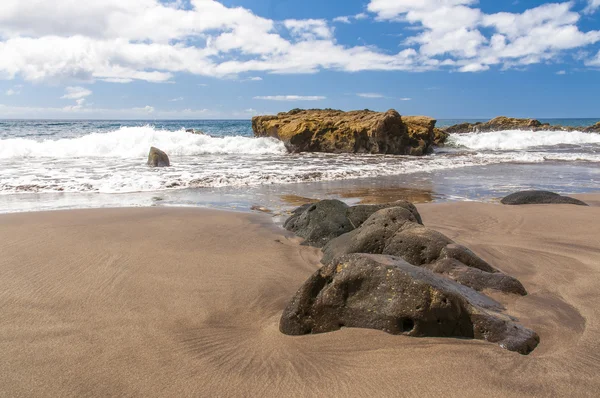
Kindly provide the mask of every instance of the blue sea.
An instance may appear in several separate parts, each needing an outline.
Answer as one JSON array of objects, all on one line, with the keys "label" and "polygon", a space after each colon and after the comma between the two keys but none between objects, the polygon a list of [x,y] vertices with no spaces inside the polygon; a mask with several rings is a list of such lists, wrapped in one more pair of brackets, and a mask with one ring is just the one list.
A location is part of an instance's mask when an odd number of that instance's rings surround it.
[{"label": "blue sea", "polygon": [[[250,120],[169,120],[105,121],[75,120],[0,120],[0,212],[119,206],[198,206],[245,210],[258,206],[279,211],[308,198],[338,197],[350,202],[406,198],[419,201],[475,200],[492,201],[508,193],[522,189],[549,189],[563,193],[600,192],[600,134],[579,132],[527,131],[507,131],[453,135],[447,145],[426,157],[334,154],[288,154],[281,142],[268,138],[253,138]],[[155,146],[168,153],[173,167],[153,170],[145,165],[150,146]],[[539,119],[543,122],[568,126],[590,126],[600,119]],[[439,126],[484,120],[438,120]],[[202,130],[206,135],[190,134],[186,129]]]}]

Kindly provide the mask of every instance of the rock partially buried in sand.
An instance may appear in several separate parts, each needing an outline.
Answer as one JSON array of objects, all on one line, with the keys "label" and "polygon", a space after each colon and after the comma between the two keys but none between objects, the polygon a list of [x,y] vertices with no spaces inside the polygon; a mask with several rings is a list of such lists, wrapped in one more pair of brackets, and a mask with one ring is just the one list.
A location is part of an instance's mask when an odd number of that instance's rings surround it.
[{"label": "rock partially buried in sand", "polygon": [[413,216],[413,221],[421,223],[421,218],[416,208],[412,203],[404,201],[400,201],[389,204],[375,205],[361,205],[350,207],[341,201],[335,200],[325,200],[312,204],[306,204],[294,210],[290,218],[284,223],[284,227],[288,230],[305,239],[303,244],[318,247],[323,247],[331,240],[337,237],[353,230],[358,227],[374,213],[382,209],[389,207],[400,207],[406,209],[407,212]]},{"label": "rock partially buried in sand", "polygon": [[501,201],[501,203],[507,205],[543,204],[570,204],[584,206],[588,206],[586,203],[577,199],[561,195],[547,191],[523,191],[511,194],[505,197]]},{"label": "rock partially buried in sand", "polygon": [[412,265],[426,268],[443,275],[464,285],[480,291],[490,289],[508,293],[523,295],[527,294],[526,290],[518,280],[502,273],[480,258],[466,247],[457,244],[443,234],[417,223],[412,213],[403,208],[397,206],[377,211],[372,215],[357,229],[331,240],[323,249],[323,263],[327,264],[342,256],[354,253],[382,254],[400,257]]},{"label": "rock partially buried in sand", "polygon": [[498,303],[475,291],[425,269],[411,265],[398,257],[364,254],[355,254],[342,257],[320,269],[303,284],[284,311],[280,321],[280,332],[290,335],[300,335],[335,331],[343,327],[351,327],[377,329],[393,334],[400,334],[416,337],[459,337],[480,339],[495,343],[508,350],[528,355],[537,345],[540,339],[535,332],[520,325],[498,312],[501,308]]},{"label": "rock partially buried in sand", "polygon": [[147,165],[153,167],[170,167],[170,162],[167,154],[159,149],[154,147],[151,147],[148,157]]},{"label": "rock partially buried in sand", "polygon": [[257,116],[252,118],[252,127],[256,137],[273,137],[282,141],[290,152],[366,153],[379,154],[413,155],[418,156],[430,153],[435,143],[441,143],[445,138],[445,134],[434,131],[436,120],[423,116],[401,117],[399,113],[392,109],[385,112],[376,112],[368,110],[346,112],[330,109],[315,109],[307,110],[295,109],[289,112],[270,116]]}]

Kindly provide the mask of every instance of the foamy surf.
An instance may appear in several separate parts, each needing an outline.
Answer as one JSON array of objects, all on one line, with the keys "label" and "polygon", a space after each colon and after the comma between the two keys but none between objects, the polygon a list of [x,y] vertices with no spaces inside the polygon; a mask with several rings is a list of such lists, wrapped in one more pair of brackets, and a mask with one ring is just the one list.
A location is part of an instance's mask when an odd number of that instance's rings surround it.
[{"label": "foamy surf", "polygon": [[591,144],[600,145],[600,134],[594,133],[588,133],[577,131],[528,131],[509,130],[505,131],[478,133],[471,133],[451,135],[448,142],[449,145],[475,150],[522,150],[539,147],[548,147],[569,145],[576,146],[589,145]]},{"label": "foamy surf", "polygon": [[[121,193],[152,192],[190,188],[242,187],[397,176],[507,163],[518,164],[538,164],[546,162],[594,162],[600,164],[600,134],[578,132],[543,132],[509,131],[455,135],[450,138],[449,147],[431,156],[419,157],[341,154],[288,154],[283,144],[275,139],[250,137],[247,131],[239,129],[221,138],[192,134],[179,127],[169,130],[148,126],[116,126],[103,132],[86,130],[73,136],[57,132],[58,139],[45,139],[42,130],[35,139],[23,136],[0,139],[0,194],[67,192]],[[171,159],[172,167],[154,170],[144,165],[150,146],[155,146],[167,152]],[[228,126],[235,130],[238,126]]]},{"label": "foamy surf", "polygon": [[211,154],[241,154],[252,155],[285,154],[286,150],[283,144],[275,139],[267,138],[255,138],[235,136],[217,138],[206,135],[192,134],[188,133],[183,130],[175,131],[161,130],[148,125],[139,127],[122,127],[117,130],[106,133],[93,133],[79,137],[54,140],[47,139],[42,141],[22,138],[0,139],[0,159],[21,158],[25,157],[62,159],[86,157],[141,158],[147,156],[150,147],[155,146],[166,152],[171,156],[189,156]]}]

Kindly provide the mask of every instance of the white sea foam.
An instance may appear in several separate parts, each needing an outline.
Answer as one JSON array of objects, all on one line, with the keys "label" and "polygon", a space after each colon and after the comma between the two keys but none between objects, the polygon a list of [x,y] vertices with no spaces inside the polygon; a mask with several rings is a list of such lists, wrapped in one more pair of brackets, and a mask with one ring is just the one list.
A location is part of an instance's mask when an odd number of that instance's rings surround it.
[{"label": "white sea foam", "polygon": [[[203,187],[240,187],[270,184],[336,180],[432,172],[444,170],[504,163],[540,163],[548,161],[589,162],[600,162],[600,135],[577,132],[535,132],[511,131],[457,135],[451,137],[451,144],[469,149],[461,152],[454,151],[424,157],[328,154],[289,155],[280,141],[267,138],[231,137],[215,138],[178,131],[168,131],[146,126],[142,127],[124,127],[108,133],[92,133],[77,138],[40,141],[18,138],[0,140],[0,195],[24,192],[79,192],[124,193]],[[158,169],[148,168],[144,162],[150,146],[156,146],[169,154],[173,167]],[[588,148],[572,150],[571,145]]]},{"label": "white sea foam", "polygon": [[0,159],[19,158],[27,157],[61,159],[85,157],[143,158],[147,156],[150,146],[156,146],[172,156],[214,154],[246,154],[250,155],[273,154],[281,154],[286,152],[284,145],[275,139],[267,138],[232,137],[216,138],[204,135],[189,134],[184,131],[171,131],[156,129],[150,125],[141,127],[124,127],[108,133],[94,133],[76,138],[38,141],[30,139],[16,138],[0,140]]},{"label": "white sea foam", "polygon": [[524,131],[509,130],[493,132],[459,134],[451,135],[449,141],[451,145],[462,147],[474,150],[521,150],[539,147],[547,147],[563,145],[574,145],[579,146],[593,144],[600,144],[600,134],[594,133],[588,133],[577,131]]}]

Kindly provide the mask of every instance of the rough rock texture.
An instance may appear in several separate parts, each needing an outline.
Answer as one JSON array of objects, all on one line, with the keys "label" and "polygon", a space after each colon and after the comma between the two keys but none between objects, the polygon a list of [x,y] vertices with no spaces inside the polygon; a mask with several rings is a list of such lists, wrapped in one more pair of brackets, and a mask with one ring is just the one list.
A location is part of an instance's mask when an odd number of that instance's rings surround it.
[{"label": "rough rock texture", "polygon": [[338,200],[325,200],[312,204],[306,204],[295,209],[290,217],[284,224],[284,228],[305,239],[303,244],[318,247],[323,247],[331,240],[353,230],[358,227],[374,213],[388,207],[400,207],[409,213],[415,222],[422,223],[421,218],[415,206],[411,202],[400,201],[389,204],[375,205],[360,205],[351,207]]},{"label": "rough rock texture", "polygon": [[[436,136],[434,129],[436,120],[424,116],[402,117],[393,109],[383,113],[368,110],[347,112],[336,110],[304,110],[296,109],[286,113],[280,113],[275,116],[257,116],[252,118],[252,126],[256,137],[273,137],[282,140],[290,152],[366,153],[380,154],[423,155],[431,152]],[[438,131],[437,140],[441,141],[444,137]]]},{"label": "rough rock texture", "polygon": [[579,126],[579,127],[544,124],[535,119],[520,119],[501,116],[484,123],[479,122],[474,124],[468,123],[463,123],[444,128],[443,131],[448,134],[454,134],[476,132],[486,132],[507,130],[552,131],[572,131],[595,132],[600,132],[600,122],[588,127]]},{"label": "rough rock texture", "polygon": [[157,148],[151,147],[149,152],[147,164],[152,167],[166,167],[170,166],[170,162],[168,157],[166,153]]},{"label": "rough rock texture", "polygon": [[320,269],[305,282],[285,309],[280,322],[281,333],[296,335],[334,331],[344,327],[372,328],[395,334],[401,334],[417,337],[460,337],[481,339],[498,344],[503,348],[523,354],[529,354],[539,343],[539,337],[535,332],[518,324],[496,311],[501,309],[497,303],[475,291],[425,269],[413,266],[397,257],[362,254],[355,254],[342,257]]},{"label": "rough rock texture", "polygon": [[541,204],[571,204],[575,205],[588,206],[586,203],[577,199],[561,195],[547,191],[523,191],[511,194],[505,197],[501,201],[501,203],[507,205]]},{"label": "rough rock texture", "polygon": [[519,281],[498,271],[467,248],[457,244],[441,233],[428,228],[416,222],[413,215],[404,208],[392,207],[375,212],[357,229],[331,240],[323,249],[323,263],[327,264],[344,255],[355,253],[363,253],[393,255],[401,258],[413,265],[427,268],[437,273],[443,274],[449,278],[477,290],[491,289],[501,291],[506,293],[527,294],[525,289]]}]

